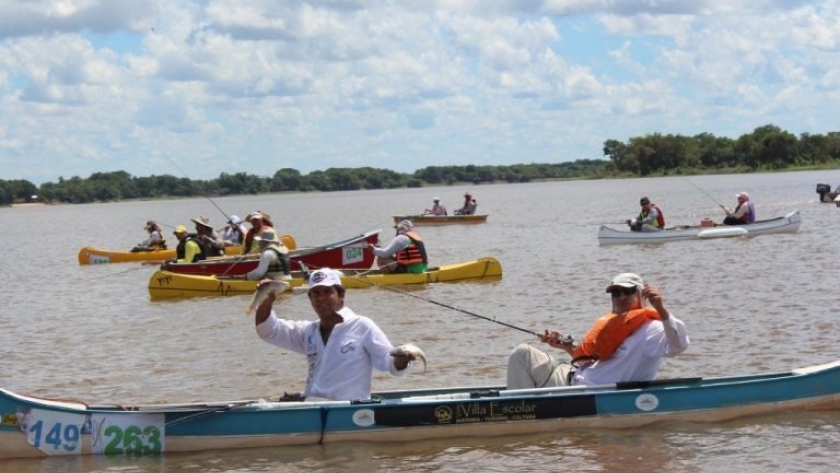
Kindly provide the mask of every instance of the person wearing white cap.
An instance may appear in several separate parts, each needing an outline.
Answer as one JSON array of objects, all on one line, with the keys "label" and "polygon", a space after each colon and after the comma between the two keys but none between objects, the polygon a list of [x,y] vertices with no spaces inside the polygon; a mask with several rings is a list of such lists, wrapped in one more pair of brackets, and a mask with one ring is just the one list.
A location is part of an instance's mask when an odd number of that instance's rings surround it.
[{"label": "person wearing white cap", "polygon": [[242,224],[242,220],[236,215],[231,215],[221,234],[223,240],[226,246],[240,246],[243,242],[247,231]]},{"label": "person wearing white cap", "polygon": [[272,308],[276,296],[272,292],[257,308],[255,316],[256,332],[261,339],[271,344],[307,356],[308,374],[303,396],[309,400],[317,398],[339,401],[370,400],[373,368],[399,377],[404,375],[411,361],[417,357],[411,352],[391,354],[394,348],[383,331],[369,318],[357,314],[344,305],[345,292],[339,272],[328,268],[322,268],[309,274],[308,298],[319,319],[312,321],[280,319]]},{"label": "person wearing white cap", "polygon": [[434,197],[433,201],[433,205],[431,209],[425,209],[424,214],[437,215],[443,216],[448,215],[446,208],[440,201],[440,197]]},{"label": "person wearing white cap", "polygon": [[428,261],[425,244],[419,234],[414,231],[414,226],[410,220],[403,220],[395,226],[396,236],[386,247],[380,248],[372,244],[367,245],[377,257],[378,267],[382,273],[421,273],[427,271]]},{"label": "person wearing white cap", "polygon": [[507,370],[507,389],[524,389],[576,385],[594,385],[653,380],[665,357],[673,357],[685,351],[690,343],[685,324],[666,309],[660,289],[645,283],[639,275],[632,273],[622,273],[613,278],[605,291],[611,295],[612,311],[596,321],[594,326],[580,342],[575,342],[572,337],[557,330],[547,330],[539,337],[540,341],[566,352],[572,358],[571,362],[555,361],[551,355],[527,344],[517,346],[510,355]]},{"label": "person wearing white cap", "polygon": [[738,204],[733,212],[724,206],[724,210],[727,215],[723,222],[724,225],[742,225],[755,223],[756,217],[755,205],[750,200],[750,195],[746,192],[739,192],[736,196]]},{"label": "person wearing white cap", "polygon": [[272,229],[266,229],[259,235],[254,237],[254,241],[258,242],[258,247],[260,251],[259,265],[256,268],[244,275],[244,278],[248,280],[259,280],[263,278],[290,280],[290,265],[288,255],[289,251]]}]

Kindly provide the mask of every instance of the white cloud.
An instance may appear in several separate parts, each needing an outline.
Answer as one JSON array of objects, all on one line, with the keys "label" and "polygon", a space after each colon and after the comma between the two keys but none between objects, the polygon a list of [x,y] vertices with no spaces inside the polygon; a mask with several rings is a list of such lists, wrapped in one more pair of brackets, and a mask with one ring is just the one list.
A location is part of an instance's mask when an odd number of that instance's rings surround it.
[{"label": "white cloud", "polygon": [[40,181],[121,169],[136,175],[177,173],[163,156],[174,157],[196,178],[212,178],[225,171],[268,175],[285,166],[306,172],[331,167],[373,166],[407,172],[429,165],[546,162],[601,157],[602,142],[654,132],[735,136],[770,122],[795,133],[833,131],[840,65],[840,1],[498,0],[259,1],[213,0],[8,0],[0,4],[0,157],[4,177]]}]

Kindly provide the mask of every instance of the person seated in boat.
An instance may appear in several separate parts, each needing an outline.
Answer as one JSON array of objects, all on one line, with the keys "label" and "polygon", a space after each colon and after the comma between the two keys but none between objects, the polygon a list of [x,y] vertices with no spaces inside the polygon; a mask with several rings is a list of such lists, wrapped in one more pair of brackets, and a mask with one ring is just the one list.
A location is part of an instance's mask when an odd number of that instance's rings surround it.
[{"label": "person seated in boat", "polygon": [[665,225],[664,214],[658,206],[650,201],[649,197],[641,197],[640,202],[641,210],[639,214],[636,218],[625,221],[632,231],[643,232],[652,232],[664,230]]},{"label": "person seated in boat", "polygon": [[259,235],[254,237],[254,241],[257,241],[260,251],[260,257],[258,266],[243,276],[248,280],[260,280],[264,278],[288,280],[291,279],[290,272],[289,251],[272,228],[264,231]]},{"label": "person seated in boat", "polygon": [[197,238],[200,244],[204,247],[204,251],[207,256],[221,256],[225,255],[225,245],[224,241],[221,237],[210,224],[209,218],[203,216],[199,216],[190,220],[195,223]]},{"label": "person seated in boat", "polygon": [[271,222],[269,215],[259,211],[250,213],[246,216],[246,220],[251,224],[251,228],[246,233],[242,245],[242,250],[241,254],[260,254],[259,246],[253,244],[255,235],[256,236],[267,230],[273,230],[273,222]]},{"label": "person seated in boat", "polygon": [[411,220],[403,220],[395,226],[396,236],[384,249],[371,244],[367,245],[377,258],[378,269],[383,273],[422,273],[427,271],[428,261],[425,245],[420,235],[415,232]]},{"label": "person seated in boat", "polygon": [[746,192],[739,192],[736,196],[738,204],[733,212],[724,206],[724,210],[727,215],[723,222],[724,225],[743,225],[755,223],[756,218],[756,213],[754,203],[750,201],[750,195]]},{"label": "person seated in boat", "polygon": [[235,246],[241,246],[244,240],[247,231],[243,225],[241,219],[236,215],[231,215],[221,234],[222,239],[226,247]]},{"label": "person seated in boat", "polygon": [[507,368],[507,389],[526,389],[563,386],[611,384],[621,382],[653,380],[665,357],[673,357],[685,351],[690,343],[685,324],[666,309],[661,291],[653,285],[645,284],[639,274],[623,273],[614,277],[605,290],[611,297],[612,308],[610,313],[597,320],[591,330],[578,342],[558,330],[546,330],[538,337],[540,341],[565,352],[571,358],[571,362],[555,360],[551,354],[527,344],[518,345],[510,355]]},{"label": "person seated in boat", "polygon": [[[303,397],[307,400],[319,398],[337,401],[370,400],[373,368],[399,377],[404,375],[411,362],[418,358],[410,350],[392,354],[394,348],[385,334],[373,320],[355,313],[345,305],[345,289],[342,285],[339,272],[328,268],[321,268],[311,273],[308,282],[308,298],[319,320],[293,320],[281,319],[272,308],[276,295],[272,291],[257,308],[255,315],[256,331],[260,339],[271,344],[306,356],[308,374]],[[270,280],[262,280],[257,290]]]},{"label": "person seated in boat", "polygon": [[469,192],[464,194],[465,201],[461,208],[455,210],[455,215],[474,215],[477,208],[477,201],[473,198]]},{"label": "person seated in boat", "polygon": [[193,263],[199,261],[205,260],[207,257],[204,247],[199,241],[196,234],[188,234],[186,226],[179,225],[173,232],[179,242],[176,248],[176,256],[175,260],[169,260],[166,264],[177,263]]},{"label": "person seated in boat", "polygon": [[433,205],[431,209],[425,209],[424,214],[433,215],[444,216],[448,215],[446,207],[441,203],[439,197],[434,197],[433,201]]},{"label": "person seated in boat", "polygon": [[134,252],[149,251],[167,249],[166,244],[160,227],[152,220],[146,222],[144,230],[148,232],[148,237],[136,245],[131,251]]}]

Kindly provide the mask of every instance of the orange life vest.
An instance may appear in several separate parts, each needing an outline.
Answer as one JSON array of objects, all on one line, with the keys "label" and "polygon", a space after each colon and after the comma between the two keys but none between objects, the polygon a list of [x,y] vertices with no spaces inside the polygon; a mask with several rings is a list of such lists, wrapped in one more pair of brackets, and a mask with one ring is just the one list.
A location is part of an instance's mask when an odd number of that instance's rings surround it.
[{"label": "orange life vest", "polygon": [[419,235],[412,231],[403,234],[411,239],[411,244],[404,249],[396,253],[395,258],[399,265],[404,266],[408,266],[414,264],[427,263],[427,258],[424,244]]},{"label": "orange life vest", "polygon": [[597,320],[578,347],[572,353],[573,363],[586,360],[599,360],[609,358],[628,337],[649,320],[660,320],[659,313],[654,309],[649,307],[630,311],[624,316],[619,316],[613,313],[608,314]]}]

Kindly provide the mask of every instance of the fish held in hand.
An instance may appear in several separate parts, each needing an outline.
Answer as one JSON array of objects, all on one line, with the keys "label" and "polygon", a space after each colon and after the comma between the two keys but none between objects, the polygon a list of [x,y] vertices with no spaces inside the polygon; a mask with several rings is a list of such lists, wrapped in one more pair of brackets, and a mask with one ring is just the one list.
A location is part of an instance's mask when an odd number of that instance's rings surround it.
[{"label": "fish held in hand", "polygon": [[393,348],[389,353],[393,356],[401,356],[410,355],[414,357],[414,359],[418,359],[422,360],[424,368],[423,371],[426,372],[426,359],[425,355],[421,349],[415,345],[410,343],[408,344],[404,344]]},{"label": "fish held in hand", "polygon": [[269,294],[274,293],[276,296],[288,289],[291,285],[285,281],[272,281],[262,285],[255,292],[252,300],[246,311],[247,315],[251,313],[257,308],[268,298]]}]

